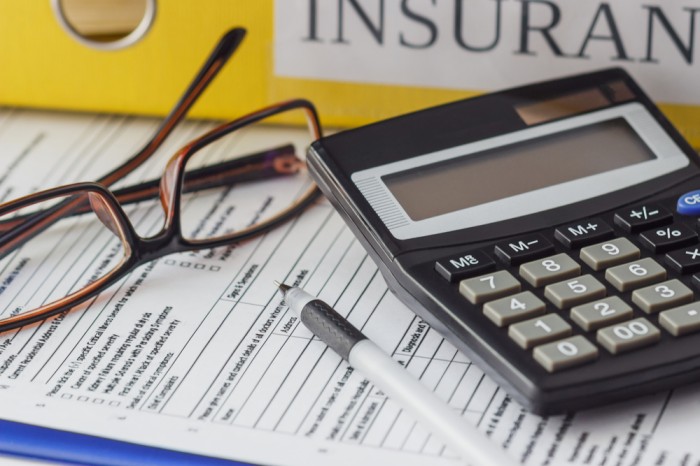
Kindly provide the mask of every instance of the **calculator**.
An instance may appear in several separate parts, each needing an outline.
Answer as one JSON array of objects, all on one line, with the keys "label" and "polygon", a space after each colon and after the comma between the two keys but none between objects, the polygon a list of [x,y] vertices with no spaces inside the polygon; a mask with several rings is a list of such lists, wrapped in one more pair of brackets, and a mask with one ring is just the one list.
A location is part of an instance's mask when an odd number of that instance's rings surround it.
[{"label": "calculator", "polygon": [[700,205],[700,173],[697,154],[625,71],[615,68],[521,87],[435,107],[322,138],[309,148],[308,161],[310,172],[378,266],[390,289],[417,314],[468,356],[526,409],[539,414],[554,414],[591,407],[673,388],[700,379],[700,244],[698,240]]}]

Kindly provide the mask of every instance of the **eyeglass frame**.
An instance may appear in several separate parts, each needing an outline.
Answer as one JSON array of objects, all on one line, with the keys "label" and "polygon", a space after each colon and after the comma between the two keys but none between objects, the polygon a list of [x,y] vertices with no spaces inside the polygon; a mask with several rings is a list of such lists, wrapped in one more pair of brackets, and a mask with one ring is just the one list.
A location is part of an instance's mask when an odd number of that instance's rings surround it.
[{"label": "eyeglass frame", "polygon": [[[295,110],[304,110],[312,139],[321,138],[322,130],[317,111],[309,100],[296,99],[269,106],[219,126],[190,142],[173,155],[168,162],[160,179],[159,196],[165,216],[163,226],[159,232],[146,238],[137,234],[134,227],[116,196],[108,187],[133,171],[153,154],[182,119],[194,102],[242,40],[246,30],[237,27],[224,35],[192,83],[148,143],[132,157],[96,182],[80,182],[40,191],[0,205],[0,217],[41,202],[83,193],[87,194],[93,209],[102,222],[119,237],[125,251],[123,261],[105,275],[94,280],[78,291],[28,312],[0,319],[0,333],[38,322],[67,311],[98,295],[139,266],[166,255],[227,245],[262,234],[300,213],[320,196],[320,191],[312,179],[307,190],[292,204],[274,217],[238,231],[212,239],[188,239],[182,235],[180,206],[184,189],[187,161],[201,149],[235,131],[282,113]],[[62,203],[33,215],[29,220],[29,226],[17,235],[11,235],[11,242],[22,244],[59,219],[83,213],[73,201],[68,201],[68,208]],[[11,250],[17,249],[17,244],[11,243]]]}]

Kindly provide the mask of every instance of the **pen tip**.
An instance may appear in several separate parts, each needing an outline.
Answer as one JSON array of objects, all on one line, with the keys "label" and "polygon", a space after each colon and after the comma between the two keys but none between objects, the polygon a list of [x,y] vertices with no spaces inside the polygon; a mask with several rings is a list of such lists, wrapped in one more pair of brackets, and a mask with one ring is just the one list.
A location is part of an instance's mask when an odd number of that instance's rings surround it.
[{"label": "pen tip", "polygon": [[273,283],[284,293],[290,289],[291,287],[287,285],[274,280]]}]

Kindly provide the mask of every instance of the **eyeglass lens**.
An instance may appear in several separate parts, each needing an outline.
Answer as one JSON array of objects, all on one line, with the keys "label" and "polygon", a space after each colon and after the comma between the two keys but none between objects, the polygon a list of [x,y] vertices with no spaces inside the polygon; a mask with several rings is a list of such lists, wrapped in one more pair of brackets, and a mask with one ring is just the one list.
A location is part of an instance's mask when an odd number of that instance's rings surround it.
[{"label": "eyeglass lens", "polygon": [[[0,259],[0,274],[4,277],[0,285],[0,319],[17,316],[50,306],[83,291],[92,284],[104,278],[117,269],[130,254],[130,249],[119,224],[115,222],[100,194],[92,192],[80,192],[72,195],[58,196],[0,216],[0,224],[13,218],[22,218],[16,228],[31,230],[30,225],[43,215],[31,215],[37,212],[47,213],[54,206],[67,202],[76,207],[80,214],[47,220],[48,227],[39,227],[40,233],[35,235],[28,234],[29,239],[20,244],[4,241]],[[87,270],[83,267],[75,267],[76,262],[85,264],[87,259],[89,263]]]},{"label": "eyeglass lens", "polygon": [[[302,163],[305,151],[315,137],[308,128],[300,126],[280,125],[281,122],[305,123],[306,112],[294,109],[239,129],[206,146],[191,157],[185,166],[184,192],[181,204],[181,228],[183,237],[189,240],[205,241],[225,238],[239,230],[253,226],[275,217],[288,208],[307,192],[312,183]],[[262,178],[254,183],[243,182],[234,184],[214,183],[216,187],[202,190],[195,176],[206,168],[237,161],[238,177],[245,178],[247,170],[251,179]],[[246,158],[258,160],[248,166],[240,162]],[[263,168],[257,164],[262,160],[271,162]],[[226,176],[226,170],[219,169],[221,178]]]}]

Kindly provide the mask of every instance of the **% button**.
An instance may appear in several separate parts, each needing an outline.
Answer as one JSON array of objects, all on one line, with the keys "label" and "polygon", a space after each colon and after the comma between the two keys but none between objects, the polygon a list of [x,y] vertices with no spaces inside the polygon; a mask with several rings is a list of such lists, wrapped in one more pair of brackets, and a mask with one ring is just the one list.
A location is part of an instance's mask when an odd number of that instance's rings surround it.
[{"label": "% button", "polygon": [[641,242],[649,249],[657,253],[664,252],[675,248],[692,244],[697,241],[697,233],[683,225],[672,225],[665,228],[652,230],[641,234],[640,237]]},{"label": "% button", "polygon": [[684,215],[692,216],[696,216],[700,215],[700,190],[696,190],[684,194],[678,198],[676,209],[679,214]]},{"label": "% button", "polygon": [[669,238],[667,239],[677,238],[682,236],[682,232],[680,230],[676,229],[667,228],[662,230],[657,230],[656,235],[662,238]]}]

